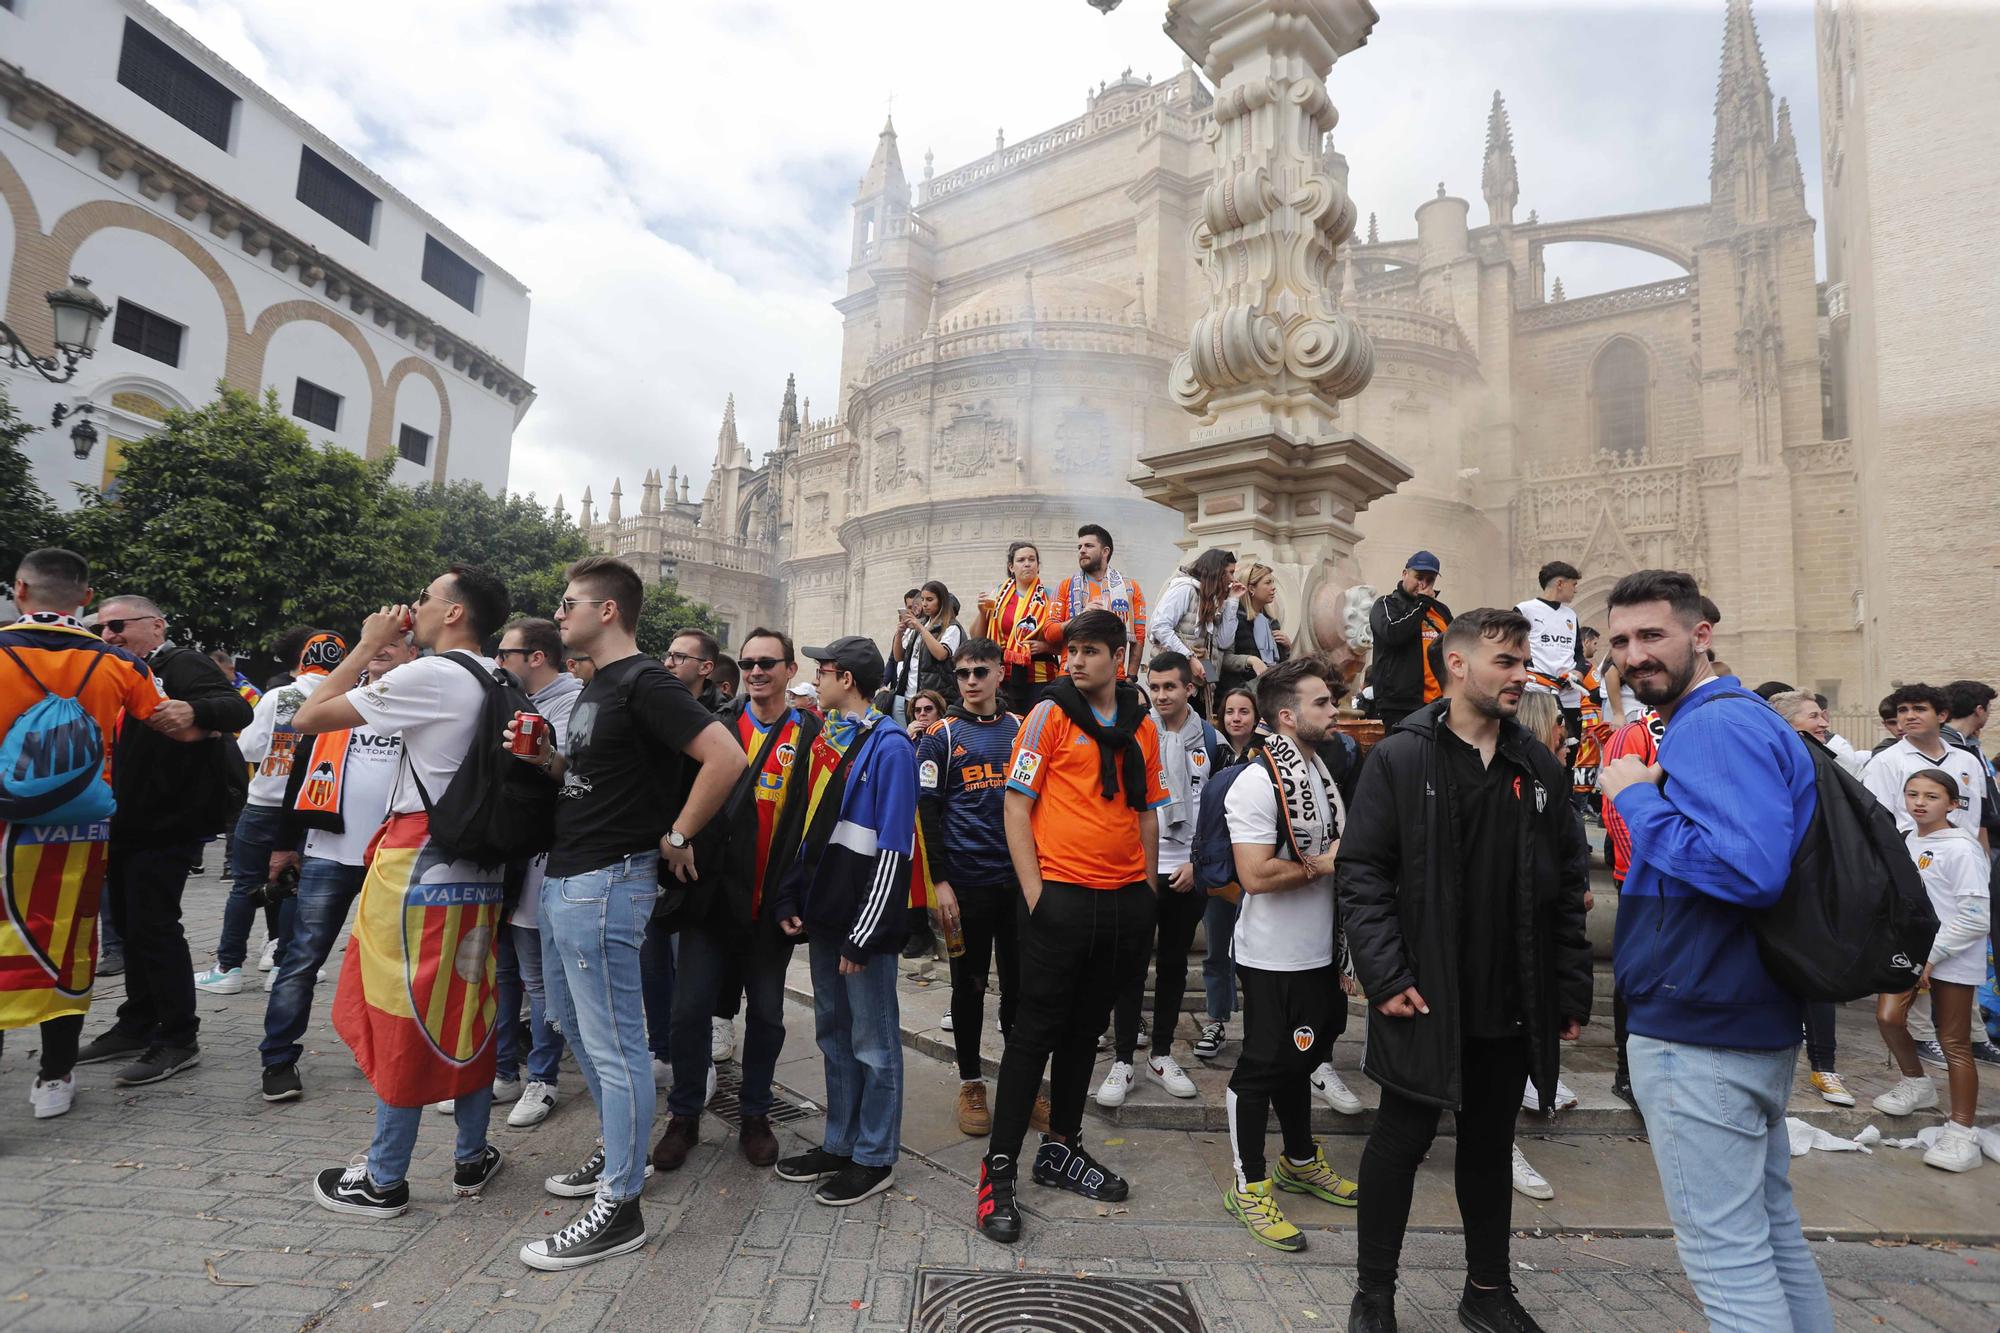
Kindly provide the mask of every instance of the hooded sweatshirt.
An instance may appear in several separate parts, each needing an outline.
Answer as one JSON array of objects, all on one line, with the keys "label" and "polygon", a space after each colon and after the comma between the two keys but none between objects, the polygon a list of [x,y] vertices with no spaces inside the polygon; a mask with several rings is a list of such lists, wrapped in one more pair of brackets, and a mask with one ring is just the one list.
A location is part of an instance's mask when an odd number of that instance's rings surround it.
[{"label": "hooded sweatshirt", "polygon": [[1941,925],[1928,958],[1935,980],[1978,986],[1986,980],[1985,947],[1990,921],[1988,857],[1970,830],[1950,826],[1928,837],[1911,831],[1905,838]]}]

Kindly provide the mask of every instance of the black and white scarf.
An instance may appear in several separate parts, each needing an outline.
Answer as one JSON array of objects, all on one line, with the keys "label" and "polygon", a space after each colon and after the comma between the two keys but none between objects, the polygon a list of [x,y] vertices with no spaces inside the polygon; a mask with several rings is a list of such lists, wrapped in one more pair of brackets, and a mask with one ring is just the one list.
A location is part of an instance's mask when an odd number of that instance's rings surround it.
[{"label": "black and white scarf", "polygon": [[1333,780],[1321,759],[1292,739],[1275,732],[1264,735],[1264,753],[1283,800],[1286,831],[1297,859],[1323,856],[1340,837],[1340,819],[1335,803]]}]

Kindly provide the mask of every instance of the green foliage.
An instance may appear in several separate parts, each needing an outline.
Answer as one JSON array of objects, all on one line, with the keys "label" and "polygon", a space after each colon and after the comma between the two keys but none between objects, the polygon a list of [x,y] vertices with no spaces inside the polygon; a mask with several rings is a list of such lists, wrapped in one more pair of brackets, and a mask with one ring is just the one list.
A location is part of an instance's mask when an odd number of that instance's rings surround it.
[{"label": "green foliage", "polygon": [[440,565],[459,563],[473,564],[499,577],[508,586],[512,609],[516,615],[548,616],[561,594],[563,569],[589,552],[584,536],[565,515],[541,505],[533,496],[490,494],[475,482],[462,481],[419,487],[414,494],[417,506],[436,515],[440,527],[436,549]]},{"label": "green foliage", "polygon": [[88,490],[73,523],[72,544],[91,561],[99,593],[133,592],[151,597],[169,618],[176,641],[242,649],[263,645],[292,624],[312,623],[352,634],[368,611],[413,596],[435,573],[439,518],[411,493],[389,481],[394,459],[367,461],[335,445],[314,446],[301,427],[281,411],[274,391],[260,399],[220,384],[217,399],[200,409],[170,412],[160,433],[128,446],[112,491]]},{"label": "green foliage", "polygon": [[61,544],[65,525],[56,505],[34,480],[31,465],[23,446],[27,437],[37,429],[19,418],[4,392],[0,387],[0,579],[11,580],[21,557],[31,550],[48,545]]},{"label": "green foliage", "polygon": [[708,606],[683,597],[672,585],[663,583],[647,589],[642,605],[636,637],[639,650],[656,657],[666,652],[676,632],[695,628],[714,634],[716,627]]}]

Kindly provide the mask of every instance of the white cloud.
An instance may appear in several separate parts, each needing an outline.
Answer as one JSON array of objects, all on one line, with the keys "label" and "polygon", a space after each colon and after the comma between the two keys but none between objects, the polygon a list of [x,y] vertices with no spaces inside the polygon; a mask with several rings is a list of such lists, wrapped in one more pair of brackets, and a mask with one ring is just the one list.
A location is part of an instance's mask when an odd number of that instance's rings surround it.
[{"label": "white cloud", "polygon": [[[851,196],[892,98],[906,172],[916,181],[928,146],[940,172],[989,152],[999,127],[1014,142],[1080,113],[1087,89],[1125,69],[1164,77],[1182,58],[1160,30],[1160,0],[1130,0],[1108,17],[1078,0],[556,0],[495,5],[491,0],[345,0],[155,0],[169,15],[529,285],[535,294],[526,372],[541,394],[514,441],[513,488],[569,498],[673,464],[704,482],[725,395],[735,392],[747,443],[766,449],[787,372],[825,415],[837,400],[840,321],[830,302],[844,290]],[[1666,206],[1704,199],[1722,4],[1595,4],[1574,10],[1393,1],[1369,44],[1337,68],[1332,83],[1359,208],[1378,213],[1384,236],[1411,233],[1410,212],[1443,181],[1484,219],[1477,191],[1488,103],[1499,86],[1512,112],[1525,211],[1551,218]],[[1776,90],[1792,97],[1812,207],[1818,198],[1810,9],[1765,3],[1757,11]],[[1591,257],[1564,258],[1571,294],[1655,275]]]}]

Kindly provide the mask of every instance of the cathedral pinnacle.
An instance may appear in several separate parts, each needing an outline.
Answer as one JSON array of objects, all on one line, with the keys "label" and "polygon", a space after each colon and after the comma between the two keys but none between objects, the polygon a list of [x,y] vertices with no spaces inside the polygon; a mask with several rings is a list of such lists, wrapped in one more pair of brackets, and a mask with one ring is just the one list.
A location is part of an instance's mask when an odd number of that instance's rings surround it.
[{"label": "cathedral pinnacle", "polygon": [[892,118],[885,120],[873,158],[858,187],[857,200],[865,200],[885,193],[897,207],[907,207],[909,191],[897,146],[897,137]]},{"label": "cathedral pinnacle", "polygon": [[1510,123],[1501,93],[1496,88],[1489,113],[1482,187],[1489,212],[1489,222],[1495,225],[1511,225],[1519,194],[1518,179]]},{"label": "cathedral pinnacle", "polygon": [[1716,123],[1712,154],[1712,187],[1725,180],[1741,155],[1769,148],[1773,142],[1771,90],[1750,0],[1728,0],[1715,108]]},{"label": "cathedral pinnacle", "polygon": [[784,446],[798,430],[800,423],[795,373],[788,373],[786,384],[779,415],[778,430],[778,443],[780,447]]},{"label": "cathedral pinnacle", "polygon": [[1372,210],[1368,220],[1367,243],[1372,245],[1379,243],[1379,236],[1377,216]]}]

